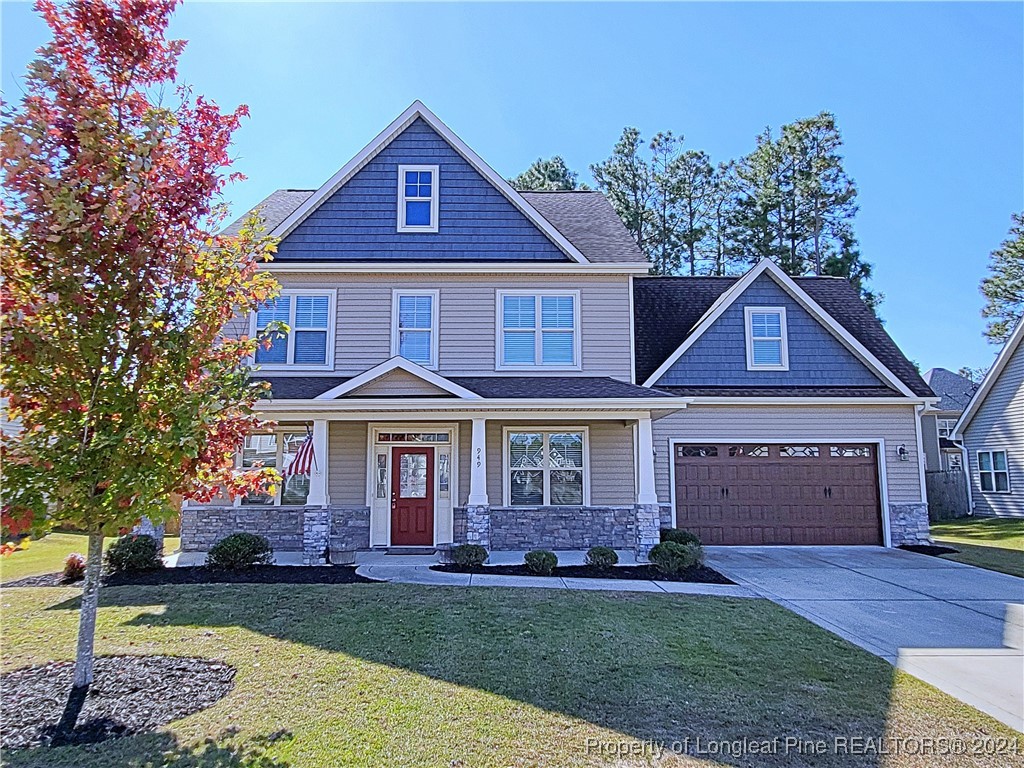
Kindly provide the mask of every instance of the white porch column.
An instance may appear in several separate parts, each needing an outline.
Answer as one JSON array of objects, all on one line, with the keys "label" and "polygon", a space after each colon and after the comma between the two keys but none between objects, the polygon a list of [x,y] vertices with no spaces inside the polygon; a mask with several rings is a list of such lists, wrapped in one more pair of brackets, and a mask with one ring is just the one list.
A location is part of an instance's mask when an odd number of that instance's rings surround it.
[{"label": "white porch column", "polygon": [[637,505],[658,505],[658,500],[655,488],[655,459],[652,426],[652,420],[649,416],[637,419],[637,432],[638,448],[637,453],[638,471]]},{"label": "white porch column", "polygon": [[467,502],[468,506],[485,506],[489,505],[486,486],[486,478],[487,472],[486,463],[487,459],[486,436],[485,428],[487,421],[483,418],[472,418],[472,431],[470,465],[470,487]]},{"label": "white porch column", "polygon": [[326,506],[330,503],[327,490],[328,466],[328,420],[313,420],[312,437],[314,453],[314,463],[311,470],[309,491],[306,502],[307,506]]}]

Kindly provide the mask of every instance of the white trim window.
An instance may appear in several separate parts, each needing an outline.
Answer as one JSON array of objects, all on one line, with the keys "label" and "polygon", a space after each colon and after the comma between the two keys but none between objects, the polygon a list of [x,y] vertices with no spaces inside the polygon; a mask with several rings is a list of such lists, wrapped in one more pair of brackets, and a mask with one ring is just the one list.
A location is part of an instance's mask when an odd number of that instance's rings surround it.
[{"label": "white trim window", "polygon": [[334,349],[334,293],[320,290],[291,289],[282,291],[279,296],[260,307],[250,318],[250,334],[259,337],[272,322],[279,322],[288,326],[288,332],[271,332],[271,347],[267,350],[261,345],[256,351],[254,363],[265,369],[299,368],[306,369],[331,369],[333,365]]},{"label": "white trim window", "polygon": [[943,419],[941,418],[937,420],[937,429],[939,437],[947,438],[951,438],[954,429],[958,419]]},{"label": "white trim window", "polygon": [[[274,432],[250,435],[245,437],[239,463],[241,470],[247,470],[262,467],[286,469],[294,459],[299,448],[307,439],[306,431],[282,430]],[[309,491],[310,479],[309,475],[289,475],[277,489],[274,495],[250,494],[240,498],[237,503],[244,506],[300,506],[306,503]],[[322,461],[324,457],[313,457],[318,461]]]},{"label": "white trim window", "polygon": [[760,307],[748,306],[744,308],[747,370],[767,370],[784,371],[789,369],[786,314],[785,307]]},{"label": "white trim window", "polygon": [[412,233],[419,232],[434,233],[438,232],[439,186],[439,165],[399,165],[398,169],[397,232],[402,233]]},{"label": "white trim window", "polygon": [[520,370],[540,367],[565,370],[580,370],[580,337],[579,328],[580,300],[578,291],[497,291],[497,370]]},{"label": "white trim window", "polygon": [[505,484],[505,503],[509,506],[581,506],[589,504],[588,449],[586,428],[517,428],[504,430]]},{"label": "white trim window", "polygon": [[392,315],[391,354],[432,369],[436,368],[438,363],[438,338],[439,290],[401,290],[395,289],[392,294]]},{"label": "white trim window", "polygon": [[982,492],[1011,493],[1006,450],[993,450],[991,451],[978,451],[977,455],[979,475],[979,486]]}]

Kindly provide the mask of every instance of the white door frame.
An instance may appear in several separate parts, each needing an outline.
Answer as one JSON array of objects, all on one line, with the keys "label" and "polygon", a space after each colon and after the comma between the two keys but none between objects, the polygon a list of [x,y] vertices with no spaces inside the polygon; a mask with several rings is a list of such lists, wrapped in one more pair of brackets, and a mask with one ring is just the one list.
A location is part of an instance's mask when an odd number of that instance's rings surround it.
[{"label": "white door frame", "polygon": [[[387,446],[388,504],[385,518],[386,544],[370,545],[391,547],[391,508],[390,499],[393,467],[392,458],[392,447],[429,447],[434,449],[433,490],[434,501],[432,546],[437,546],[441,519],[438,508],[439,500],[438,484],[440,464],[438,460],[438,448],[449,448],[450,453],[448,510],[444,513],[452,518],[458,499],[458,449],[459,427],[457,423],[426,422],[422,423],[392,422],[369,422],[367,432],[366,471],[366,503],[370,511],[370,528],[372,540],[376,478],[375,457],[379,448]],[[393,442],[377,443],[377,435],[382,432],[449,432],[450,438],[449,443],[419,442]]]}]

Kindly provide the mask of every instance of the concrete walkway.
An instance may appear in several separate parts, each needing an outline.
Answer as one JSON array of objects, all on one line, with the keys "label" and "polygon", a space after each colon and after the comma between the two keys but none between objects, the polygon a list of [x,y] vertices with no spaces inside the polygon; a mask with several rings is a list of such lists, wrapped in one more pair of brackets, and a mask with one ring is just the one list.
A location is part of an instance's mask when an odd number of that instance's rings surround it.
[{"label": "concrete walkway", "polygon": [[1024,602],[1024,579],[923,555],[878,547],[707,547],[707,564],[737,582],[869,651],[1018,730],[1024,730],[1024,629],[1014,606]]},{"label": "concrete walkway", "polygon": [[[706,595],[729,597],[755,597],[754,592],[744,586],[619,579],[543,577],[447,573],[429,569],[438,562],[437,556],[401,555],[388,555],[376,553],[360,554],[357,574],[370,578],[397,583],[443,586],[534,588]],[[519,564],[523,562],[523,552],[492,553],[489,564]],[[558,552],[560,565],[577,565],[583,562],[584,552]]]}]

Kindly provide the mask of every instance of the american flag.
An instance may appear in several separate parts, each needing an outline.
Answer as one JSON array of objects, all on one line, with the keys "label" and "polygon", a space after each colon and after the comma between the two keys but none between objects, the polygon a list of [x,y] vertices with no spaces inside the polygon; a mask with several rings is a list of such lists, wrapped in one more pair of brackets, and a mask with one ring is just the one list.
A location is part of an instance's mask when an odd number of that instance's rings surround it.
[{"label": "american flag", "polygon": [[312,467],[316,464],[312,437],[312,433],[307,430],[306,438],[297,450],[293,459],[289,465],[284,469],[283,475],[286,477],[298,475],[310,476]]}]

